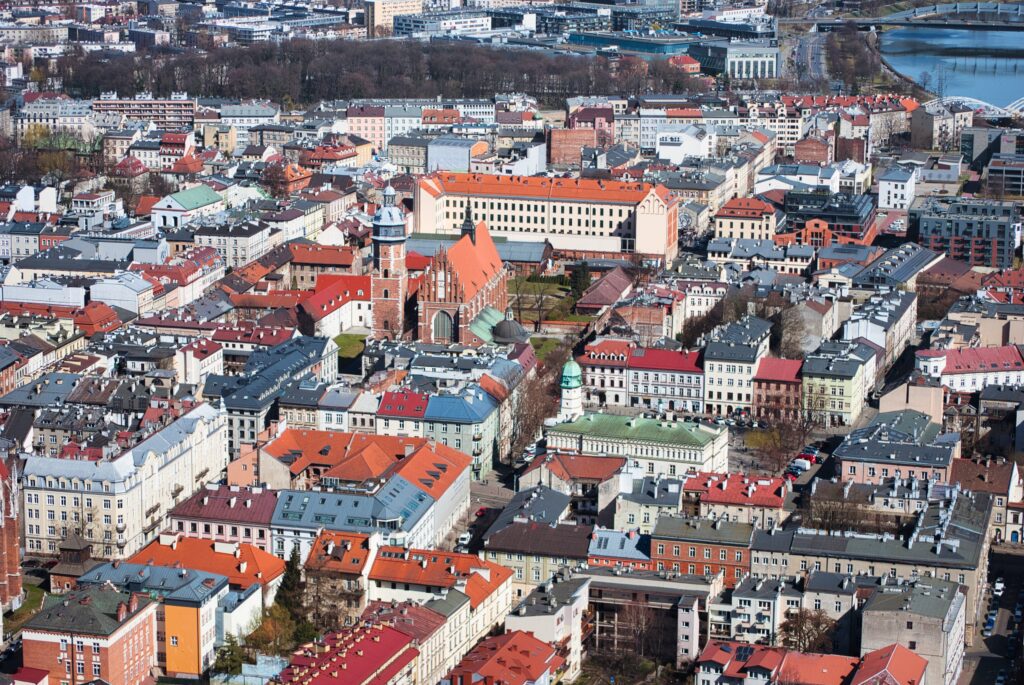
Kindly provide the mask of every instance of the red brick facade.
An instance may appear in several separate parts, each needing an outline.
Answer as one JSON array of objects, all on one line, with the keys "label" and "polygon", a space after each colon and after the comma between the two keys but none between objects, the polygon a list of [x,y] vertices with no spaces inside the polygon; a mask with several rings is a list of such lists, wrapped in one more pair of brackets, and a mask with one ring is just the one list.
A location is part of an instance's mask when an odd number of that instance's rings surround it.
[{"label": "red brick facade", "polygon": [[23,662],[26,667],[49,671],[48,685],[74,685],[100,679],[114,685],[138,685],[152,681],[151,671],[157,664],[156,639],[157,635],[156,602],[146,602],[132,612],[129,608],[123,615],[120,626],[110,635],[95,635],[78,631],[75,626],[69,625],[66,630],[43,630],[26,627],[23,631]]},{"label": "red brick facade", "polygon": [[704,542],[657,538],[652,536],[651,549],[651,558],[656,570],[662,570],[703,575],[714,575],[720,571],[724,571],[724,582],[726,587],[734,587],[740,578],[750,572],[750,548],[727,544],[712,544]]},{"label": "red brick facade", "polygon": [[582,157],[582,147],[595,147],[597,143],[597,131],[592,128],[578,128],[574,129],[551,129],[548,134],[548,163],[559,165],[580,164]]}]

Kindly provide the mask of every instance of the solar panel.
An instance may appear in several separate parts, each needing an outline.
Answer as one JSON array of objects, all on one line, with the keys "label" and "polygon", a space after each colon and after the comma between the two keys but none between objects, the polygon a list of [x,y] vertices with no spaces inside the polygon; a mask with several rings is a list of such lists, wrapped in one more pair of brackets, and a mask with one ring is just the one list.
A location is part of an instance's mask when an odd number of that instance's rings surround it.
[{"label": "solar panel", "polygon": [[754,650],[752,646],[748,646],[744,645],[737,648],[736,659],[739,661],[745,661],[749,659],[752,654]]}]

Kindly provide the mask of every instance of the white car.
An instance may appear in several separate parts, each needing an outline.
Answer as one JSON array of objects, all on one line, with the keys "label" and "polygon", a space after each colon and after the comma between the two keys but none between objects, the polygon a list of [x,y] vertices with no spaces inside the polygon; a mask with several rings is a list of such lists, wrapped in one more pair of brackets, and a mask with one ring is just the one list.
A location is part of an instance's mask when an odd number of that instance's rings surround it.
[{"label": "white car", "polygon": [[462,532],[457,539],[457,543],[462,546],[466,546],[470,542],[472,538],[472,534],[469,532]]}]

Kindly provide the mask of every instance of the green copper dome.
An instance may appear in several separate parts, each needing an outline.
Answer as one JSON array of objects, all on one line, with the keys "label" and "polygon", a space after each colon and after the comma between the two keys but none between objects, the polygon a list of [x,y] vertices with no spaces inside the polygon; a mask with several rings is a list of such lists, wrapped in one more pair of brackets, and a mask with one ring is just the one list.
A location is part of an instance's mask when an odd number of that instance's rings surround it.
[{"label": "green copper dome", "polygon": [[582,370],[579,364],[570,358],[563,367],[560,386],[563,389],[573,389],[582,387]]}]

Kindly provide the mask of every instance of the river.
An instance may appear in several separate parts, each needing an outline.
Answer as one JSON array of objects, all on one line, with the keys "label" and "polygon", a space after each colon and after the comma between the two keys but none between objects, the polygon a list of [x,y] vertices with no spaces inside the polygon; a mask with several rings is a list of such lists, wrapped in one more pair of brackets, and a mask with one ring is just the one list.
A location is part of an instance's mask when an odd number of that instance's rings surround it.
[{"label": "river", "polygon": [[924,27],[894,29],[881,33],[881,50],[888,63],[897,71],[935,92],[940,81],[944,77],[943,95],[956,95],[976,98],[997,106],[1005,106],[1024,95],[1024,32],[1008,31],[977,31]]}]

